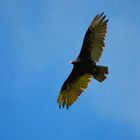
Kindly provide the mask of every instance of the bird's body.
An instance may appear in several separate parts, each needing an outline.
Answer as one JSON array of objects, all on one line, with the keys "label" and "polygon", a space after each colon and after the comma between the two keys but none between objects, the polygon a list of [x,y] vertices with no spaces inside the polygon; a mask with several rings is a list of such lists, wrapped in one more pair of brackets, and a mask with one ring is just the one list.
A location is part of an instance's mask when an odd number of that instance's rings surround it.
[{"label": "bird's body", "polygon": [[66,81],[65,81],[63,86],[62,87],[63,90],[65,86],[66,87],[67,82],[73,82],[74,79],[79,77],[85,74],[85,73],[90,74],[95,70],[93,69],[97,66],[95,64],[90,61],[77,59],[75,60],[74,60],[72,64],[74,65],[73,72],[72,70],[73,73],[69,75],[69,76]]},{"label": "bird's body", "polygon": [[104,81],[106,78],[106,74],[108,74],[108,67],[104,66],[101,66],[97,65],[97,61],[98,62],[103,50],[103,47],[105,47],[104,40],[105,35],[106,31],[107,23],[108,20],[105,20],[105,17],[107,16],[103,16],[103,12],[102,14],[96,16],[89,27],[85,35],[82,48],[80,53],[78,57],[75,60],[70,63],[74,65],[74,66],[73,70],[64,83],[60,91],[57,102],[58,102],[60,107],[62,106],[63,108],[66,104],[67,109],[73,103],[84,90],[88,85],[88,84],[91,80],[93,78],[100,82]]}]

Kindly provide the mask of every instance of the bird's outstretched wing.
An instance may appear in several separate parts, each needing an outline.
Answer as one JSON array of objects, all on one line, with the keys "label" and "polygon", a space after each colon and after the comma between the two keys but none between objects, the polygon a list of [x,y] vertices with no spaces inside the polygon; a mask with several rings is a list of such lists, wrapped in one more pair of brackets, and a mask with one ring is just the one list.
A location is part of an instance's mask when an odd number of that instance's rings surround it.
[{"label": "bird's outstretched wing", "polygon": [[103,12],[102,14],[100,14],[96,15],[96,16],[93,20],[86,33],[84,39],[82,48],[80,53],[79,56],[82,59],[88,58],[90,59],[94,62],[98,62],[100,57],[101,57],[102,51],[103,53],[103,47],[104,49],[105,45],[104,41],[107,28],[107,25],[108,19],[104,19],[106,18],[106,14],[105,16]]},{"label": "bird's outstretched wing", "polygon": [[64,83],[61,90],[60,91],[57,101],[59,105],[60,108],[66,106],[67,110],[71,104],[75,101],[76,101],[78,97],[84,90],[88,85],[88,84],[90,81],[92,77],[92,75],[85,73],[81,73],[78,68],[74,67],[71,73]]}]

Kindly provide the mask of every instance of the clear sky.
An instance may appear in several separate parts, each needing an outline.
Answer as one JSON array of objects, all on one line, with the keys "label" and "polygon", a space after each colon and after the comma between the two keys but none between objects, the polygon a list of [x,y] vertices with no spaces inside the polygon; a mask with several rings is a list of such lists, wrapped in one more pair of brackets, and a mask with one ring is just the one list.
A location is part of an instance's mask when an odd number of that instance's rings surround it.
[{"label": "clear sky", "polygon": [[[140,42],[140,0],[66,0],[0,0],[0,140],[88,140],[140,140],[140,73]],[[109,67],[109,74],[107,79],[102,83],[93,80],[85,91],[73,105],[68,110],[64,109],[59,109],[56,102],[59,91],[64,81],[72,70],[72,66],[68,62],[77,57],[81,48],[83,38],[88,26],[95,15],[104,11],[109,19],[106,40],[106,47],[99,64],[106,65]]]}]

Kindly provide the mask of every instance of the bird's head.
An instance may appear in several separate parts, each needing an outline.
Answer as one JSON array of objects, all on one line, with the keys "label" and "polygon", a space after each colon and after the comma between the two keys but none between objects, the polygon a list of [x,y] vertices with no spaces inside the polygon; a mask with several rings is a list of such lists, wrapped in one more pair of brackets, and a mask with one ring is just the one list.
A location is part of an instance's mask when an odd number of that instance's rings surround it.
[{"label": "bird's head", "polygon": [[69,64],[73,64],[73,65],[81,61],[80,60],[79,58],[78,58],[74,60],[69,62]]},{"label": "bird's head", "polygon": [[69,64],[73,64],[73,66],[76,62],[75,59],[74,61],[70,61]]}]

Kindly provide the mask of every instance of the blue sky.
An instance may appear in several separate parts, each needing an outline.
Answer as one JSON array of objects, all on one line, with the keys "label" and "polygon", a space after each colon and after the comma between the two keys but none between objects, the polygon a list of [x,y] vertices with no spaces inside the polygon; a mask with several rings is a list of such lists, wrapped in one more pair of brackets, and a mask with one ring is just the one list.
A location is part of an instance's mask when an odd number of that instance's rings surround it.
[{"label": "blue sky", "polygon": [[[139,101],[140,97],[139,80],[140,64],[139,60],[140,54],[139,38],[140,30],[140,16],[139,12],[140,0],[109,0],[105,1],[99,0],[73,0],[69,1],[61,0],[11,0],[0,0],[0,7],[0,68],[0,140],[76,140],[78,139],[83,140],[87,139],[92,140],[140,140],[140,103]],[[83,38],[88,26],[95,15],[104,11],[109,19],[106,41],[106,47],[99,64],[106,65],[109,67],[109,74],[107,79],[102,83],[93,80],[85,91],[73,105],[68,110],[64,109],[60,110],[57,105],[56,101],[60,88],[72,69],[72,65],[67,63],[77,57],[81,48]]]}]

